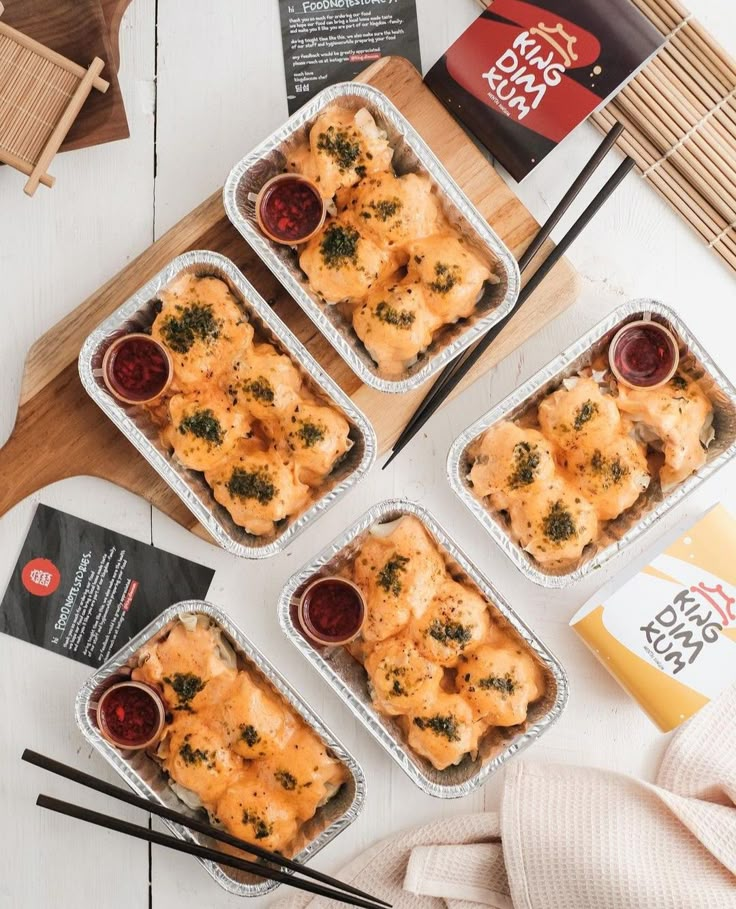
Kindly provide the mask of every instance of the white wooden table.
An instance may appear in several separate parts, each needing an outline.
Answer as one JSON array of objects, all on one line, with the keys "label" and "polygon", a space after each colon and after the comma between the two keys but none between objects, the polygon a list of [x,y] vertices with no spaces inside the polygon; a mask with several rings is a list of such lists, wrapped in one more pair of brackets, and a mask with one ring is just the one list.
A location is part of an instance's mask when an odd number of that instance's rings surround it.
[{"label": "white wooden table", "polygon": [[[369,786],[367,805],[357,823],[319,856],[318,866],[332,872],[372,842],[404,826],[462,812],[498,807],[501,779],[464,801],[444,803],[419,793],[279,632],[273,604],[286,578],[375,501],[399,494],[426,504],[562,660],[570,676],[572,693],[565,716],[528,754],[528,759],[597,765],[652,777],[666,741],[568,630],[568,620],[589,595],[623,565],[620,558],[591,582],[564,593],[545,592],[520,576],[450,492],[445,479],[445,456],[454,436],[622,301],[636,297],[654,297],[673,305],[733,380],[734,278],[647,187],[632,175],[576,246],[571,257],[584,278],[579,303],[436,417],[390,472],[377,470],[284,554],[266,563],[240,561],[192,536],[135,497],[101,481],[77,478],[44,490],[0,520],[0,586],[3,590],[38,500],[216,568],[210,598],[225,608],[338,732],[364,766]],[[189,0],[135,0],[123,21],[121,81],[131,126],[130,140],[57,157],[55,161],[56,188],[26,199],[19,176],[5,167],[0,173],[0,439],[5,439],[13,423],[24,355],[31,342],[222,183],[231,165],[287,117],[276,0],[220,0],[208,5]],[[0,641],[0,687],[3,719],[0,740],[0,906],[47,909],[182,909],[236,905],[195,862],[104,832],[40,812],[33,804],[39,790],[116,812],[119,806],[72,788],[19,762],[25,745],[112,779],[112,774],[84,743],[72,719],[73,698],[88,669],[4,636]],[[525,183],[520,193],[540,219],[549,211],[600,138],[585,125]],[[474,0],[418,0],[424,65],[428,68],[477,13]],[[736,512],[735,470],[726,470],[655,529],[650,543],[677,521],[719,498]],[[736,53],[736,23],[729,0],[690,0],[692,8],[731,51]]]}]

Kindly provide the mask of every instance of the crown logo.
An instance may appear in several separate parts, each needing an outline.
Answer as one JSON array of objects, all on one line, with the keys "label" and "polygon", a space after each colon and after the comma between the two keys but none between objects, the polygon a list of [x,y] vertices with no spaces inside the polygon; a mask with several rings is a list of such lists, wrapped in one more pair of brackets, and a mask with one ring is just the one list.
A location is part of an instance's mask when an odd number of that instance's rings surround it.
[{"label": "crown logo", "polygon": [[577,38],[567,33],[562,24],[558,22],[554,28],[545,25],[541,21],[538,26],[530,29],[530,34],[533,34],[546,41],[556,50],[563,59],[566,68],[570,68],[573,62],[578,60],[578,56],[574,49],[577,42]]}]

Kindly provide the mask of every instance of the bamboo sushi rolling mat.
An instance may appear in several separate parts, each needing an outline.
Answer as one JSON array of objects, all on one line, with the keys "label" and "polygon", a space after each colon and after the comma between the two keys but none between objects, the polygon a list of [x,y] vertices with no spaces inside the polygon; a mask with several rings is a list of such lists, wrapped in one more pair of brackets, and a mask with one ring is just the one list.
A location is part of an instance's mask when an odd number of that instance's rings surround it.
[{"label": "bamboo sushi rolling mat", "polygon": [[[661,50],[623,90],[602,110],[592,115],[591,121],[605,133],[618,120],[627,129],[618,142],[620,149],[633,158],[641,175],[691,226],[709,247],[719,254],[732,269],[736,270],[736,62],[714,39],[686,8],[674,0],[632,0],[639,9],[668,40]],[[484,8],[492,5],[486,0],[478,0]]]}]

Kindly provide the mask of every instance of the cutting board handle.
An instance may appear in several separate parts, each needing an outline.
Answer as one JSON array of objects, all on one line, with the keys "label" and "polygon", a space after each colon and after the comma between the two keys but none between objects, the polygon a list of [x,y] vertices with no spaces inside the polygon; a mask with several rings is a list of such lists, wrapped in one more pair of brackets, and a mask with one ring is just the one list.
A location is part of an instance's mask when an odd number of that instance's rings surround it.
[{"label": "cutting board handle", "polygon": [[[22,401],[11,436],[0,450],[0,517],[25,498],[52,483],[75,476],[90,476],[106,479],[142,497],[178,523],[191,530],[198,524],[191,513],[163,479],[149,466],[85,392],[78,375],[76,358],[45,384],[33,381],[34,364],[43,364],[43,359],[28,355],[25,377],[27,387],[34,386],[34,394]],[[203,529],[199,534],[208,539]]]},{"label": "cutting board handle", "polygon": [[6,443],[0,450],[0,516],[4,515],[23,499],[45,486],[62,478],[64,458],[62,452],[55,452],[56,457],[49,458],[49,452],[40,449],[37,431],[21,407],[14,429]]}]

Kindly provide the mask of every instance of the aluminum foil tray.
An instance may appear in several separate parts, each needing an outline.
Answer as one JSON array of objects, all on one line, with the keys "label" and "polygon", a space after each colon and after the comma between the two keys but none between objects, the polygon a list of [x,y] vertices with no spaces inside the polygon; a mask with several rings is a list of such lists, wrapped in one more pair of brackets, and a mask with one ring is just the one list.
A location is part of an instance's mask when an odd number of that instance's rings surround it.
[{"label": "aluminum foil tray", "polygon": [[[519,269],[514,256],[472,204],[414,128],[384,94],[370,85],[351,82],[337,84],[324,90],[235,166],[224,187],[224,205],[230,220],[319,329],[364,383],[384,392],[403,393],[420,386],[507,314],[516,303],[520,287]],[[412,172],[428,175],[434,183],[445,214],[451,223],[477,248],[490,254],[495,272],[501,280],[498,285],[488,285],[471,318],[440,329],[430,347],[400,379],[389,379],[383,376],[352,328],[350,319],[341,314],[338,307],[325,304],[310,288],[294,249],[271,242],[258,229],[252,198],[268,179],[284,170],[289,149],[307,139],[310,128],[323,109],[332,104],[351,110],[366,108],[386,132],[394,152],[394,168],[399,175]]]},{"label": "aluminum foil tray", "polygon": [[[736,391],[672,309],[656,301],[641,299],[622,305],[469,428],[454,442],[448,457],[448,473],[450,486],[521,572],[538,585],[551,588],[566,587],[581,580],[637,539],[661,517],[711,476],[736,454]],[[615,520],[608,522],[598,543],[587,547],[579,564],[566,572],[550,570],[540,565],[512,539],[504,515],[492,512],[474,492],[468,481],[473,446],[488,428],[499,421],[529,418],[543,398],[557,389],[565,378],[576,375],[606,349],[614,334],[625,324],[643,318],[646,313],[665,326],[679,339],[682,366],[687,373],[697,378],[713,403],[715,437],[708,450],[706,465],[665,495],[656,479],[634,505]]]},{"label": "aluminum foil tray", "polygon": [[[265,679],[275,693],[289,704],[348,770],[350,778],[330,801],[320,808],[307,827],[308,844],[294,859],[304,864],[356,820],[365,800],[366,782],[361,768],[353,757],[306,703],[221,609],[203,601],[189,600],[171,606],[136,636],[88,679],[77,695],[75,703],[76,721],[84,736],[137,794],[186,815],[202,817],[202,812],[190,809],[175,794],[168,784],[168,777],[156,762],[144,752],[119,750],[104,740],[98,731],[95,719],[97,701],[106,688],[128,675],[137,664],[138,651],[150,641],[164,636],[182,614],[206,615],[219,625],[238,656],[238,660]],[[210,862],[198,859],[221,887],[238,896],[263,896],[278,887],[278,883]],[[168,828],[181,839],[217,850],[219,844],[207,836],[164,820]]]},{"label": "aluminum foil tray", "polygon": [[[529,746],[558,719],[568,699],[568,684],[565,672],[559,662],[517,615],[509,604],[451,540],[441,526],[421,506],[401,500],[388,500],[373,507],[288,581],[280,596],[278,608],[280,624],[285,634],[337,693],[356,716],[416,785],[426,793],[439,798],[459,798],[467,795],[484,785],[490,776],[515,754]],[[546,694],[531,707],[525,725],[491,731],[482,741],[478,757],[473,761],[467,756],[459,765],[440,771],[406,745],[402,731],[394,719],[378,713],[372,706],[365,669],[342,647],[316,647],[301,633],[297,617],[298,602],[301,594],[313,578],[338,572],[353,556],[373,526],[393,521],[404,515],[416,515],[437,544],[453,577],[472,585],[492,604],[492,610],[501,627],[532,653],[544,668]]]},{"label": "aluminum foil tray", "polygon": [[[330,507],[365,475],[375,460],[377,448],[376,435],[369,421],[350,399],[322,369],[298,340],[230,260],[214,252],[192,251],[179,256],[99,325],[86,339],[79,355],[79,372],[83,386],[96,403],[170,486],[218,544],[228,551],[245,558],[267,558],[281,551],[308,525]],[[275,535],[262,537],[251,535],[233,521],[227,510],[217,503],[202,473],[185,468],[160,441],[159,431],[144,408],[120,404],[108,391],[101,376],[102,359],[109,344],[123,333],[149,330],[156,316],[156,299],[159,292],[184,273],[212,275],[225,281],[245,311],[257,334],[293,360],[313,391],[325,398],[340,411],[349,423],[352,447],[325,482],[319,496],[307,510],[283,522]]]}]

